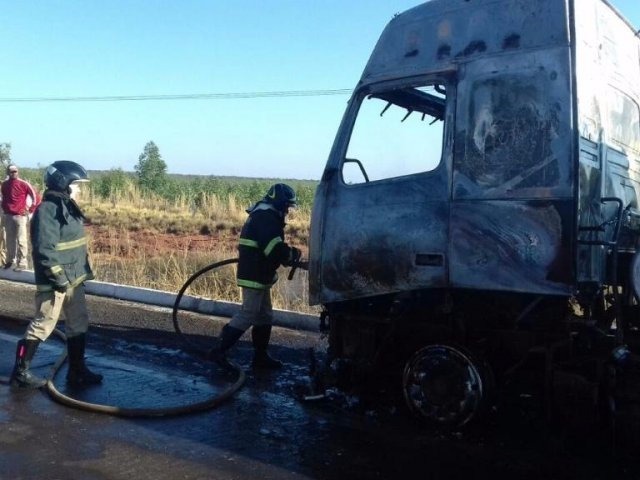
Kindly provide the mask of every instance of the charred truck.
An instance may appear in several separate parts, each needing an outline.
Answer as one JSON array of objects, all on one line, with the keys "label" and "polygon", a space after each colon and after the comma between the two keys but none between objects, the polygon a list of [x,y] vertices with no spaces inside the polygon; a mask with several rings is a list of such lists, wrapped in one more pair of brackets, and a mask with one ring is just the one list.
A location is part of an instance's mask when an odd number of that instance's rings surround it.
[{"label": "charred truck", "polygon": [[639,345],[640,237],[640,43],[633,27],[605,0],[433,0],[394,17],[383,32],[347,107],[314,200],[310,244],[309,303],[322,305],[329,327],[329,361],[340,365],[348,381],[390,373],[412,412],[440,425],[461,425],[479,416],[498,396],[505,398],[511,390],[538,399],[543,412],[595,416],[623,412],[629,402],[640,397],[640,381],[635,354]]}]

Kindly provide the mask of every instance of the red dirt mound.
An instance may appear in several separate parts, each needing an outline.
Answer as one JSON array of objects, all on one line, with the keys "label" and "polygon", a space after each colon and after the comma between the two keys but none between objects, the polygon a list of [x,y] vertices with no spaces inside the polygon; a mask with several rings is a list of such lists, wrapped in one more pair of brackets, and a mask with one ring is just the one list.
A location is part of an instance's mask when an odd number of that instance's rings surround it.
[{"label": "red dirt mound", "polygon": [[216,233],[212,235],[180,235],[141,230],[133,231],[115,230],[89,224],[86,229],[91,241],[91,251],[95,254],[107,254],[116,255],[126,258],[132,258],[142,252],[146,255],[156,256],[166,253],[179,251],[200,252],[208,252],[224,250],[235,251],[237,238],[227,233]]}]

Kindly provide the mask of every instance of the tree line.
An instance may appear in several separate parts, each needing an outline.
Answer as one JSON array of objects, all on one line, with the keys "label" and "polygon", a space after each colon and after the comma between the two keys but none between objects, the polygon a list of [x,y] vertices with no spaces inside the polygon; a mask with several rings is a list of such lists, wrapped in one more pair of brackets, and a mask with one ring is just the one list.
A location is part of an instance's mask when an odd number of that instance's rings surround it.
[{"label": "tree line", "polygon": [[[301,209],[310,210],[317,182],[308,180],[255,179],[213,176],[191,176],[171,175],[167,173],[167,166],[161,155],[158,146],[151,140],[144,147],[132,172],[126,172],[119,168],[115,168],[108,171],[90,171],[90,194],[105,200],[118,198],[134,190],[141,195],[151,198],[159,198],[166,201],[186,203],[195,208],[204,207],[208,198],[214,196],[224,201],[232,196],[242,205],[248,205],[263,197],[271,184],[283,181],[291,185],[297,192]],[[41,190],[43,189],[42,169],[21,168],[21,176]],[[3,169],[11,162],[11,143],[0,143],[0,159]]]}]

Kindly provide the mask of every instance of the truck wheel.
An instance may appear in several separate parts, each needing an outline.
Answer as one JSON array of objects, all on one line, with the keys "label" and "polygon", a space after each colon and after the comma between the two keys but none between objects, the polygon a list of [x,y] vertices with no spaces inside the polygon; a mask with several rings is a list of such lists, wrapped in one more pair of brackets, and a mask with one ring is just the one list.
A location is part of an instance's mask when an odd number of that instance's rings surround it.
[{"label": "truck wheel", "polygon": [[403,377],[403,389],[405,400],[409,408],[414,414],[432,424],[448,427],[459,427],[466,424],[481,414],[489,403],[489,394],[493,382],[490,370],[486,365],[475,360],[472,355],[460,347],[443,344],[426,346],[414,353],[405,366]]}]

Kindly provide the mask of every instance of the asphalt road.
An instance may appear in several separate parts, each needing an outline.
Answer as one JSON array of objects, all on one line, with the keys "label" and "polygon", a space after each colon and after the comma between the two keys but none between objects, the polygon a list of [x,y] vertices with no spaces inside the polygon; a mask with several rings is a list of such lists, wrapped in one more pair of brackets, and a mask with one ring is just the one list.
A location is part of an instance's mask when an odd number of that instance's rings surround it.
[{"label": "asphalt road", "polygon": [[[45,392],[16,391],[0,384],[0,479],[295,479],[379,479],[394,478],[455,479],[498,478],[539,479],[640,479],[640,468],[634,449],[611,448],[610,442],[584,437],[562,429],[550,428],[529,412],[496,412],[486,423],[462,432],[438,432],[425,428],[409,416],[400,405],[389,403],[384,395],[365,398],[331,390],[328,399],[311,403],[299,400],[308,383],[307,366],[310,350],[321,356],[326,344],[319,334],[275,329],[272,352],[286,363],[281,373],[257,374],[250,371],[251,345],[245,337],[230,355],[247,370],[247,383],[234,397],[214,410],[188,415],[147,419],[122,418],[76,410],[53,402]],[[135,408],[168,407],[200,401],[221,392],[234,378],[182,351],[180,338],[174,333],[169,311],[89,296],[93,324],[89,338],[88,364],[105,375],[104,385],[71,392],[64,383],[64,366],[55,382],[60,390],[85,401]],[[33,287],[0,281],[0,375],[8,375],[12,366],[15,344],[33,310]],[[207,345],[227,320],[194,316],[184,317],[185,325],[193,341]],[[63,345],[53,337],[40,348],[33,365],[42,376],[48,374]]]}]

